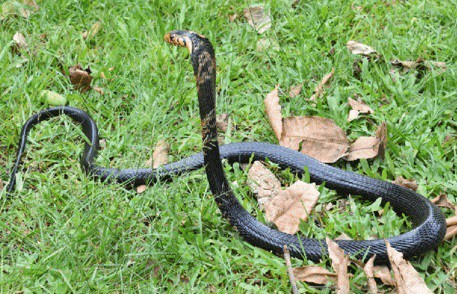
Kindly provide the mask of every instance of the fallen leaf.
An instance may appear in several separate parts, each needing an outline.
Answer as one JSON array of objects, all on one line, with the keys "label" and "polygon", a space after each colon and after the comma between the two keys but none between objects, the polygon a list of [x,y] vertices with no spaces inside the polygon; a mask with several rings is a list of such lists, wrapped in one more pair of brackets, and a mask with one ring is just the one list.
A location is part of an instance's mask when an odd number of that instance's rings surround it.
[{"label": "fallen leaf", "polygon": [[266,95],[265,100],[264,98],[265,109],[269,122],[278,140],[281,140],[282,128],[282,120],[281,107],[279,104],[279,96],[278,91],[279,85],[277,85],[273,91]]},{"label": "fallen leaf", "polygon": [[80,90],[83,93],[91,89],[91,85],[90,84],[93,78],[90,74],[91,72],[90,68],[84,69],[78,64],[77,65],[69,67],[69,73],[70,81],[74,86],[76,90]]},{"label": "fallen leaf", "polygon": [[430,70],[433,68],[437,68],[441,70],[441,72],[445,71],[447,68],[447,64],[443,62],[427,61],[420,57],[415,61],[403,61],[396,59],[391,61],[391,64],[395,66],[403,68],[402,73],[404,73],[412,69],[423,70]]},{"label": "fallen leaf", "polygon": [[381,124],[376,131],[375,136],[379,141],[378,153],[378,157],[382,158],[382,160],[385,156],[385,152],[387,145],[387,137],[388,139],[387,132],[387,124],[385,121],[381,123]]},{"label": "fallen leaf", "polygon": [[353,161],[358,159],[363,158],[367,159],[377,157],[379,148],[379,143],[380,143],[378,139],[374,137],[367,137],[363,136],[358,138],[355,142],[351,144],[348,151],[348,155],[343,158],[348,161]]},{"label": "fallen leaf", "polygon": [[327,284],[329,281],[334,282],[337,275],[324,268],[317,266],[309,265],[311,266],[307,266],[298,268],[293,268],[293,272],[296,279],[303,282],[316,284],[323,285]]},{"label": "fallen leaf", "polygon": [[315,183],[309,184],[301,181],[297,181],[285,190],[282,190],[267,203],[265,205],[265,216],[268,221],[275,223],[279,231],[291,234],[298,232],[299,228],[300,219],[306,221],[310,212],[316,204],[320,193],[315,187]]},{"label": "fallen leaf", "polygon": [[102,27],[102,23],[99,21],[98,21],[94,23],[89,31],[84,31],[82,34],[82,36],[84,40],[88,38],[88,37],[92,38],[100,31]]},{"label": "fallen leaf", "polygon": [[219,128],[222,132],[226,132],[228,129],[229,114],[225,113],[223,114],[218,114],[216,117],[216,124],[217,128]]},{"label": "fallen leaf", "polygon": [[320,82],[316,87],[313,94],[309,99],[311,101],[315,101],[323,94],[324,90],[324,85],[325,87],[332,76],[333,76],[334,72],[334,68],[332,68],[331,72],[324,76],[323,78]]},{"label": "fallen leaf", "polygon": [[0,179],[0,191],[3,190],[4,186],[2,179]]},{"label": "fallen leaf", "polygon": [[271,197],[278,195],[281,191],[281,184],[280,182],[269,169],[264,166],[260,161],[255,161],[250,168],[248,172],[248,185],[256,196],[259,204],[262,209],[265,204],[271,200]]},{"label": "fallen leaf", "polygon": [[139,194],[143,193],[146,189],[146,185],[141,185],[137,187],[136,190],[138,194]]},{"label": "fallen leaf", "polygon": [[332,268],[333,268],[337,275],[337,289],[336,293],[349,293],[349,277],[347,269],[350,262],[349,257],[344,252],[338,245],[338,244],[327,237],[326,241],[328,248],[329,256],[331,260],[332,264]]},{"label": "fallen leaf", "polygon": [[454,216],[447,219],[446,220],[447,230],[446,228],[445,240],[450,240],[455,236],[457,235],[457,216]]},{"label": "fallen leaf", "polygon": [[157,168],[162,165],[164,165],[168,163],[168,152],[170,147],[168,143],[164,140],[159,140],[157,143],[152,156],[153,160],[153,168]]},{"label": "fallen leaf", "polygon": [[306,117],[288,117],[283,119],[282,132],[280,141],[280,145],[296,150],[300,150],[301,152],[326,163],[333,163],[346,154],[349,144],[345,132],[330,119],[316,116],[310,116]]},{"label": "fallen leaf", "polygon": [[395,180],[393,182],[394,184],[405,187],[414,191],[416,191],[418,187],[418,185],[415,180],[410,180],[406,179],[401,176],[397,176]]},{"label": "fallen leaf", "polygon": [[451,226],[447,227],[446,232],[444,239],[444,240],[448,241],[446,240],[451,240],[453,237],[457,235],[457,225],[453,225],[455,226]]},{"label": "fallen leaf", "polygon": [[340,234],[337,238],[336,236],[335,240],[352,240],[352,238],[350,238],[347,234],[344,233]]},{"label": "fallen leaf", "polygon": [[27,49],[28,45],[24,36],[24,35],[19,32],[16,32],[13,37],[13,41],[15,42],[15,47],[17,51],[19,51],[23,49]]},{"label": "fallen leaf", "polygon": [[257,6],[252,6],[245,9],[244,10],[244,15],[250,25],[260,34],[264,33],[266,31],[271,28],[271,20],[270,16],[268,12],[265,12],[265,10],[264,6],[259,5]]},{"label": "fallen leaf", "polygon": [[373,255],[368,261],[363,268],[364,271],[367,278],[367,282],[369,290],[369,294],[370,293],[374,294],[378,292],[377,287],[377,286],[374,275],[374,260],[376,256],[377,255]]},{"label": "fallen leaf", "polygon": [[375,56],[373,55],[378,55],[378,52],[376,50],[369,46],[355,41],[350,40],[347,44],[347,47],[352,54],[361,55],[368,57]]},{"label": "fallen leaf", "polygon": [[397,293],[401,294],[405,293],[433,293],[427,286],[424,281],[419,274],[414,268],[411,263],[403,259],[403,254],[392,248],[388,241],[386,240],[386,244],[389,260],[391,264],[397,286]]},{"label": "fallen leaf", "polygon": [[289,95],[292,99],[293,98],[299,95],[301,92],[303,85],[304,84],[298,84],[300,85],[291,86],[289,89]]},{"label": "fallen leaf", "polygon": [[373,270],[374,274],[374,277],[379,278],[382,282],[384,285],[395,286],[396,284],[395,280],[393,279],[390,271],[388,267],[386,266],[374,266]]},{"label": "fallen leaf", "polygon": [[374,113],[374,111],[364,102],[361,99],[355,100],[351,98],[348,98],[348,103],[351,107],[352,109],[350,112],[348,119],[348,121],[351,121],[357,118],[360,113],[365,114],[370,113]]},{"label": "fallen leaf", "polygon": [[447,198],[447,195],[445,194],[441,194],[439,195],[430,201],[440,207],[443,207],[448,208],[453,210],[455,209],[455,205],[450,202]]}]

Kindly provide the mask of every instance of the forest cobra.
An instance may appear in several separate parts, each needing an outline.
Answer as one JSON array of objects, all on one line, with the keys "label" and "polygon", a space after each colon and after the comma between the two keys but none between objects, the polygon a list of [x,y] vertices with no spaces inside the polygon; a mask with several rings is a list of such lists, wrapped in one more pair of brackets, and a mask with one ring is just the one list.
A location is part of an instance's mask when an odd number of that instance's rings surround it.
[{"label": "forest cobra", "polygon": [[[119,182],[137,185],[150,183],[158,179],[168,178],[178,174],[205,167],[211,191],[222,214],[238,231],[242,238],[251,244],[278,254],[282,254],[284,245],[288,246],[292,256],[317,262],[328,253],[325,240],[311,238],[283,233],[260,222],[242,207],[230,187],[225,175],[221,158],[226,159],[231,163],[236,162],[247,163],[253,160],[269,160],[300,175],[307,169],[313,182],[321,184],[342,194],[360,195],[364,199],[373,201],[380,197],[383,203],[390,202],[391,206],[397,214],[404,214],[412,220],[414,228],[408,232],[387,239],[394,248],[403,253],[406,259],[420,255],[436,247],[445,235],[445,219],[440,209],[423,196],[397,185],[358,174],[338,169],[320,162],[299,152],[268,143],[252,142],[227,144],[219,148],[217,138],[215,102],[216,98],[216,63],[214,50],[209,40],[203,36],[189,31],[173,31],[165,35],[165,41],[171,44],[188,48],[196,81],[202,130],[203,152],[191,156],[176,162],[165,165],[159,169],[115,169],[102,167],[95,165],[99,142],[97,126],[88,114],[79,109],[65,106],[46,109],[32,116],[24,125],[21,132],[17,158],[11,172],[10,180],[6,190],[9,195],[15,188],[15,175],[18,170],[25,147],[28,133],[33,126],[43,121],[63,114],[69,116],[82,126],[83,132],[90,143],[86,142],[81,161],[84,170],[89,174],[103,180],[111,179]],[[368,258],[376,254],[376,264],[389,264],[384,238],[374,240],[337,240],[338,245],[348,254],[360,259]]]}]

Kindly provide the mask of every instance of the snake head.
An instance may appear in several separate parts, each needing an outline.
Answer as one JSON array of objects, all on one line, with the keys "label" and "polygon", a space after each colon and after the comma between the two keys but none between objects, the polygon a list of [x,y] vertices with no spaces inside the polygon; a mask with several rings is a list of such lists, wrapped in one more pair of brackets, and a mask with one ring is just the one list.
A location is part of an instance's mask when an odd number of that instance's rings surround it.
[{"label": "snake head", "polygon": [[199,34],[192,31],[178,30],[168,32],[164,37],[164,40],[168,43],[173,45],[183,47],[185,47],[190,51],[188,52],[192,54],[195,47],[193,42],[197,43],[200,41],[206,40],[208,39],[204,36]]}]

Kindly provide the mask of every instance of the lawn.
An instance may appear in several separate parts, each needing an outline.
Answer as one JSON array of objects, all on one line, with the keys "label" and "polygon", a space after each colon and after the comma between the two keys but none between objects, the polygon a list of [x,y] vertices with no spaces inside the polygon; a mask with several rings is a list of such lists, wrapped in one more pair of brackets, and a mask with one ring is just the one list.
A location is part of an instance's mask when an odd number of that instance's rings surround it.
[{"label": "lawn", "polygon": [[[4,14],[0,24],[0,179],[5,186],[15,157],[20,128],[29,116],[48,106],[39,94],[42,90],[51,90],[66,96],[69,105],[84,109],[93,117],[106,144],[97,161],[98,165],[116,167],[144,167],[159,139],[170,143],[169,162],[175,161],[200,151],[201,142],[195,84],[187,50],[170,46],[163,41],[164,33],[174,29],[190,29],[206,35],[215,45],[217,60],[218,113],[229,113],[232,129],[223,134],[223,142],[260,141],[277,143],[264,111],[263,98],[280,83],[283,115],[315,115],[331,118],[348,133],[350,139],[373,135],[377,125],[386,120],[388,127],[388,140],[385,159],[360,160],[350,163],[340,160],[333,166],[390,181],[401,175],[418,183],[418,192],[431,199],[444,192],[453,203],[457,203],[456,160],[457,156],[456,131],[457,90],[456,46],[457,42],[456,1],[302,1],[292,6],[292,1],[274,1],[265,6],[271,16],[272,28],[259,35],[246,21],[242,10],[259,2],[245,1],[60,1],[36,1],[40,9],[27,17]],[[79,164],[83,141],[81,129],[69,119],[62,117],[42,124],[32,132],[16,192],[9,200],[1,190],[0,237],[0,288],[2,292],[206,292],[290,292],[290,287],[284,260],[244,242],[222,217],[213,199],[203,170],[175,177],[172,182],[158,182],[141,193],[118,184],[100,182],[85,175]],[[317,227],[313,221],[301,226],[308,237],[328,235],[333,238],[344,232],[354,239],[375,235],[383,237],[406,231],[410,223],[389,209],[380,221],[368,205],[354,197],[344,209],[321,213],[327,202],[337,202],[334,192],[324,190],[314,217],[322,218],[325,227]],[[436,293],[453,293],[456,281],[456,238],[411,262],[431,289]],[[76,91],[62,71],[78,63],[92,71],[93,84],[103,89],[103,95],[93,90],[83,93]],[[258,209],[246,184],[246,172],[239,165],[227,166],[228,181],[239,183],[234,189],[246,208],[256,213]],[[415,60],[421,57],[426,60],[446,62],[447,70],[392,71],[391,60]],[[350,39],[371,45],[382,55],[377,61],[361,61],[359,70],[354,74],[354,63],[359,57],[350,53],[345,46]],[[368,118],[347,122],[347,99],[356,95],[362,98],[375,111]],[[307,101],[319,80],[334,67],[336,71],[330,85],[315,105]],[[351,291],[355,293],[366,291],[366,277],[360,268],[352,264]],[[13,35],[18,31],[24,35],[28,48],[14,51]],[[315,288],[300,282],[301,292],[332,292],[332,284]],[[289,99],[287,88],[303,83],[302,94]],[[86,38],[81,35],[97,22],[101,23],[100,31]],[[259,50],[257,41],[266,38],[274,45],[269,50]],[[296,176],[282,171],[284,184],[289,185]],[[294,266],[307,265],[309,261],[291,260]],[[454,214],[452,210],[443,209],[447,217]]]}]

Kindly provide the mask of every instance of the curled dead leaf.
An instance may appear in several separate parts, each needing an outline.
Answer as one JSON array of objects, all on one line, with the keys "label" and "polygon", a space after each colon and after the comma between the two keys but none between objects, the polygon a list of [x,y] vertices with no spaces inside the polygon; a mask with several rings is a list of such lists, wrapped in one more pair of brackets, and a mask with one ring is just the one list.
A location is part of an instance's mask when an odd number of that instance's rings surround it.
[{"label": "curled dead leaf", "polygon": [[263,39],[259,39],[256,44],[256,50],[261,52],[264,51],[278,51],[280,48],[279,43],[271,39],[267,38],[261,38]]},{"label": "curled dead leaf", "polygon": [[271,93],[267,94],[264,100],[265,110],[270,124],[278,140],[281,140],[282,128],[282,120],[281,107],[279,104],[279,95],[278,93],[279,85],[276,85],[275,89]]},{"label": "curled dead leaf", "polygon": [[323,94],[324,90],[324,88],[328,83],[331,77],[333,76],[334,72],[334,68],[332,68],[331,72],[324,76],[322,80],[320,82],[316,87],[313,94],[309,99],[311,101],[315,101]]},{"label": "curled dead leaf", "polygon": [[301,181],[297,181],[285,190],[280,191],[276,196],[272,197],[270,201],[265,204],[265,216],[268,221],[275,223],[279,231],[291,234],[298,232],[299,228],[300,219],[305,220],[307,219],[309,214],[316,204],[320,193],[315,187],[315,183],[309,184]]},{"label": "curled dead leaf", "polygon": [[256,5],[258,6],[252,6],[245,9],[244,10],[244,15],[248,22],[260,35],[271,28],[271,18],[269,12],[266,12],[264,6],[260,5]]},{"label": "curled dead leaf", "polygon": [[375,56],[373,55],[378,55],[378,52],[376,50],[369,46],[355,41],[350,40],[347,44],[347,47],[352,54],[361,55],[368,57]]},{"label": "curled dead leaf", "polygon": [[393,286],[397,285],[396,284],[395,280],[394,280],[390,271],[388,267],[386,266],[374,266],[373,270],[374,274],[374,277],[379,278],[384,285]]},{"label": "curled dead leaf", "polygon": [[373,255],[368,261],[363,268],[364,271],[367,278],[367,283],[369,288],[369,292],[373,294],[377,293],[377,285],[375,280],[374,271],[374,260],[376,256],[377,255]]},{"label": "curled dead leaf", "polygon": [[393,183],[398,185],[401,186],[405,187],[414,191],[417,191],[418,187],[418,185],[415,180],[411,179],[411,180],[406,179],[401,176],[397,176]]},{"label": "curled dead leaf", "polygon": [[15,42],[15,49],[18,51],[20,51],[24,49],[27,49],[28,45],[25,38],[23,34],[19,32],[16,32],[13,37],[13,41]]},{"label": "curled dead leaf", "polygon": [[332,267],[337,275],[337,293],[350,293],[349,278],[348,271],[347,269],[350,262],[349,257],[344,252],[338,245],[338,244],[327,237],[326,241],[330,258],[332,262]]},{"label": "curled dead leaf", "polygon": [[336,236],[335,240],[352,240],[352,238],[350,238],[347,234],[344,233],[340,234],[337,238]]},{"label": "curled dead leaf", "polygon": [[302,117],[288,117],[283,119],[282,132],[280,145],[296,150],[300,150],[301,152],[326,163],[331,163],[335,162],[340,158],[346,155],[349,145],[345,132],[330,119],[321,117],[314,116]]},{"label": "curled dead leaf", "polygon": [[168,152],[170,147],[168,143],[164,140],[159,140],[157,143],[152,156],[153,160],[153,168],[157,168],[162,165],[164,165],[168,163]]},{"label": "curled dead leaf", "polygon": [[454,216],[447,219],[446,220],[447,230],[446,228],[445,240],[450,240],[455,236],[457,235],[457,216]]},{"label": "curled dead leaf", "polygon": [[397,288],[397,292],[401,294],[405,293],[433,293],[427,286],[426,284],[419,274],[410,263],[403,258],[403,254],[391,247],[390,243],[386,240],[386,244],[388,256],[393,270]]},{"label": "curled dead leaf", "polygon": [[377,156],[383,157],[385,152],[385,147],[387,143],[387,128],[385,123],[382,123],[378,128],[376,132],[376,137],[367,137],[363,136],[358,138],[349,148],[347,156],[343,158],[348,161],[352,161],[363,158],[366,159],[373,158]]},{"label": "curled dead leaf", "polygon": [[91,72],[90,68],[83,69],[78,63],[77,65],[69,67],[69,73],[70,81],[75,88],[76,90],[80,90],[83,93],[91,89],[91,85],[90,85],[93,78],[94,77],[90,76]]},{"label": "curled dead leaf", "polygon": [[351,121],[357,118],[360,113],[364,114],[373,113],[375,112],[364,102],[359,98],[358,100],[355,100],[351,98],[348,98],[348,103],[351,107],[352,109],[349,114],[348,121]]},{"label": "curled dead leaf", "polygon": [[273,197],[280,193],[281,189],[281,184],[280,182],[269,169],[264,166],[260,161],[255,161],[250,168],[248,172],[248,184],[251,189],[258,199],[258,202],[261,208]]},{"label": "curled dead leaf", "polygon": [[228,130],[229,120],[229,114],[225,113],[221,114],[218,114],[216,117],[216,124],[217,128],[219,128],[222,132],[226,132]]},{"label": "curled dead leaf", "polygon": [[430,70],[434,68],[438,69],[442,72],[446,70],[447,69],[447,65],[443,62],[427,61],[420,57],[415,61],[403,61],[396,59],[391,61],[391,64],[397,67],[403,68],[402,69],[402,73],[404,73],[408,71],[413,69],[422,70]]},{"label": "curled dead leaf", "polygon": [[295,278],[303,282],[316,284],[323,285],[327,284],[329,282],[333,282],[336,280],[337,274],[333,273],[326,269],[318,266],[309,265],[311,266],[307,266],[298,268],[294,268],[293,271]]},{"label": "curled dead leaf", "polygon": [[448,208],[454,210],[456,206],[449,201],[446,194],[441,194],[439,195],[430,201],[440,207],[443,207]]}]

